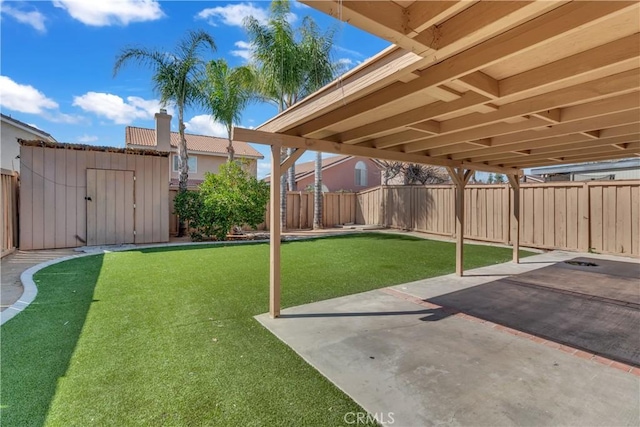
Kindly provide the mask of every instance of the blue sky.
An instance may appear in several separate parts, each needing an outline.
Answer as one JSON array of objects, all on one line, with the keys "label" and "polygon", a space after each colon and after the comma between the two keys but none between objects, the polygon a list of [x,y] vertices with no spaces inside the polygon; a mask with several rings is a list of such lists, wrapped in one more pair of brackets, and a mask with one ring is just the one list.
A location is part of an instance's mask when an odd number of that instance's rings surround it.
[{"label": "blue sky", "polygon": [[[50,133],[59,141],[123,147],[126,125],[154,128],[153,115],[160,107],[151,85],[151,71],[133,64],[125,68],[114,78],[112,72],[115,58],[124,47],[135,46],[171,50],[188,29],[204,29],[214,37],[218,49],[206,59],[225,58],[232,66],[246,63],[250,56],[248,41],[242,26],[243,17],[249,15],[266,20],[270,3],[266,1],[240,2],[212,1],[158,1],[149,0],[89,1],[57,0],[52,2],[6,1],[1,2],[0,91],[0,105],[3,113]],[[304,16],[311,15],[322,28],[337,27],[332,58],[352,67],[389,46],[387,42],[331,18],[299,3],[292,2],[292,22],[296,25]],[[194,108],[185,112],[187,132],[223,136],[223,127],[213,122],[204,109]],[[256,104],[246,108],[241,125],[255,128],[276,114],[276,108],[268,104]],[[266,157],[259,167],[261,177],[268,171],[268,150],[263,146],[255,145]],[[300,161],[313,160],[313,153],[307,153]],[[173,118],[172,127],[177,130],[177,118]]]}]

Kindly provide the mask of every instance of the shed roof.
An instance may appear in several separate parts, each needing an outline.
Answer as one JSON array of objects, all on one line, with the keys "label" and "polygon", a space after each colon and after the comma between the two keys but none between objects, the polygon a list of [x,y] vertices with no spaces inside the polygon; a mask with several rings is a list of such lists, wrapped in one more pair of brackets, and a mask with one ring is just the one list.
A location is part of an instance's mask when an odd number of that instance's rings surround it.
[{"label": "shed roof", "polygon": [[257,131],[236,128],[235,139],[377,158],[509,173],[513,173],[522,168],[638,156],[640,151],[640,2],[575,2],[539,0],[530,2],[456,1],[445,2],[419,1],[383,1],[369,2],[337,1],[302,1],[310,6],[388,40],[395,44],[342,77],[260,126]]},{"label": "shed roof", "polygon": [[28,140],[18,139],[18,143],[23,146],[33,146],[57,149],[67,149],[87,151],[97,151],[104,152],[150,156],[168,157],[170,153],[161,151],[132,148],[123,148],[108,146],[96,146],[83,144],[55,142],[39,140]]},{"label": "shed roof", "polygon": [[[185,137],[187,144],[187,149],[191,151],[195,151],[203,153],[210,153],[213,155],[227,156],[227,148],[228,142],[226,139],[203,135],[185,133]],[[156,146],[155,133],[154,129],[127,126],[125,132],[125,141],[127,145],[154,147]],[[263,159],[263,155],[245,142],[233,141],[236,157],[249,157]],[[178,148],[179,138],[179,132],[171,132],[171,137],[170,142],[172,147]]]}]

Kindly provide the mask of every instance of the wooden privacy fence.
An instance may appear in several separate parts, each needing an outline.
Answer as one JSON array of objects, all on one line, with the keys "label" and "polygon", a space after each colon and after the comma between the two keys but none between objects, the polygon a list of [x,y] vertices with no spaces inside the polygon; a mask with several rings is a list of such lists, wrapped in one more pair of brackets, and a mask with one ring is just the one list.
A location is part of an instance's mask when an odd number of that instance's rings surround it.
[{"label": "wooden privacy fence", "polygon": [[[329,227],[356,222],[357,198],[356,193],[323,193],[323,227]],[[291,230],[312,228],[313,224],[314,204],[314,197],[313,193],[303,192],[289,192],[287,195],[287,229]],[[171,210],[170,225],[170,233],[173,235],[177,234],[178,228],[178,219],[174,212],[174,199],[178,190],[170,190],[169,201],[169,205]],[[262,230],[268,229],[269,209],[267,205],[265,216],[265,223],[261,224],[258,228]]]},{"label": "wooden privacy fence", "polygon": [[[337,225],[352,224],[356,222],[356,213],[357,193],[323,193],[323,211],[322,215],[323,223],[323,227],[333,227]],[[314,194],[309,192],[287,192],[287,230],[304,229],[308,229],[313,227],[314,204]],[[267,205],[265,228],[271,211]]]},{"label": "wooden privacy fence", "polygon": [[2,245],[0,257],[11,253],[18,245],[18,174],[12,171],[1,169],[0,174],[0,178],[2,206],[2,217],[0,227]]},{"label": "wooden privacy fence", "polygon": [[[548,249],[563,249],[640,256],[640,181],[596,181],[534,184],[521,184],[521,198],[520,245]],[[374,224],[447,236],[455,235],[455,187],[447,185],[433,186],[402,186],[379,187],[358,194],[356,222],[360,224]],[[512,240],[510,221],[511,188],[507,185],[469,185],[465,190],[465,238],[509,244]]]}]

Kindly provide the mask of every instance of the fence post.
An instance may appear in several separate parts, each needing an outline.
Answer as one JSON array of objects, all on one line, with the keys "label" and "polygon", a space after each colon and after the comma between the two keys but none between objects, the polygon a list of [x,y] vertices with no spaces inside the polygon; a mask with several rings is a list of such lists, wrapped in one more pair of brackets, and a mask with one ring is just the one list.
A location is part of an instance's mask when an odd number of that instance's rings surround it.
[{"label": "fence post", "polygon": [[579,234],[578,245],[580,250],[587,253],[591,247],[591,218],[590,211],[591,207],[590,198],[590,191],[588,182],[584,182],[582,186],[582,198],[581,202],[582,215],[579,215]]}]

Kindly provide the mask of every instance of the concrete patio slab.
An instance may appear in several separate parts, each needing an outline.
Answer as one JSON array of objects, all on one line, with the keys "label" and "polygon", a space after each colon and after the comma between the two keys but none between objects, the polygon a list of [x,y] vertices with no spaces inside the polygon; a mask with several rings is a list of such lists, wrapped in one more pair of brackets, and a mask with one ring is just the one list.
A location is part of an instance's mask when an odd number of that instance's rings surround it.
[{"label": "concrete patio slab", "polygon": [[[282,318],[272,320],[265,314],[256,317],[259,321],[383,424],[396,426],[471,425],[637,425],[640,418],[640,377],[636,371],[628,372],[563,351],[556,345],[547,345],[498,329],[494,324],[477,322],[442,309],[425,307],[392,295],[393,291],[377,290],[282,310]],[[466,277],[446,276],[395,286],[396,291],[423,298],[431,298],[514,274],[529,271],[579,256],[574,253],[553,252],[527,258],[519,265],[508,263],[469,271]],[[590,258],[633,261],[628,259],[589,254]]]}]

